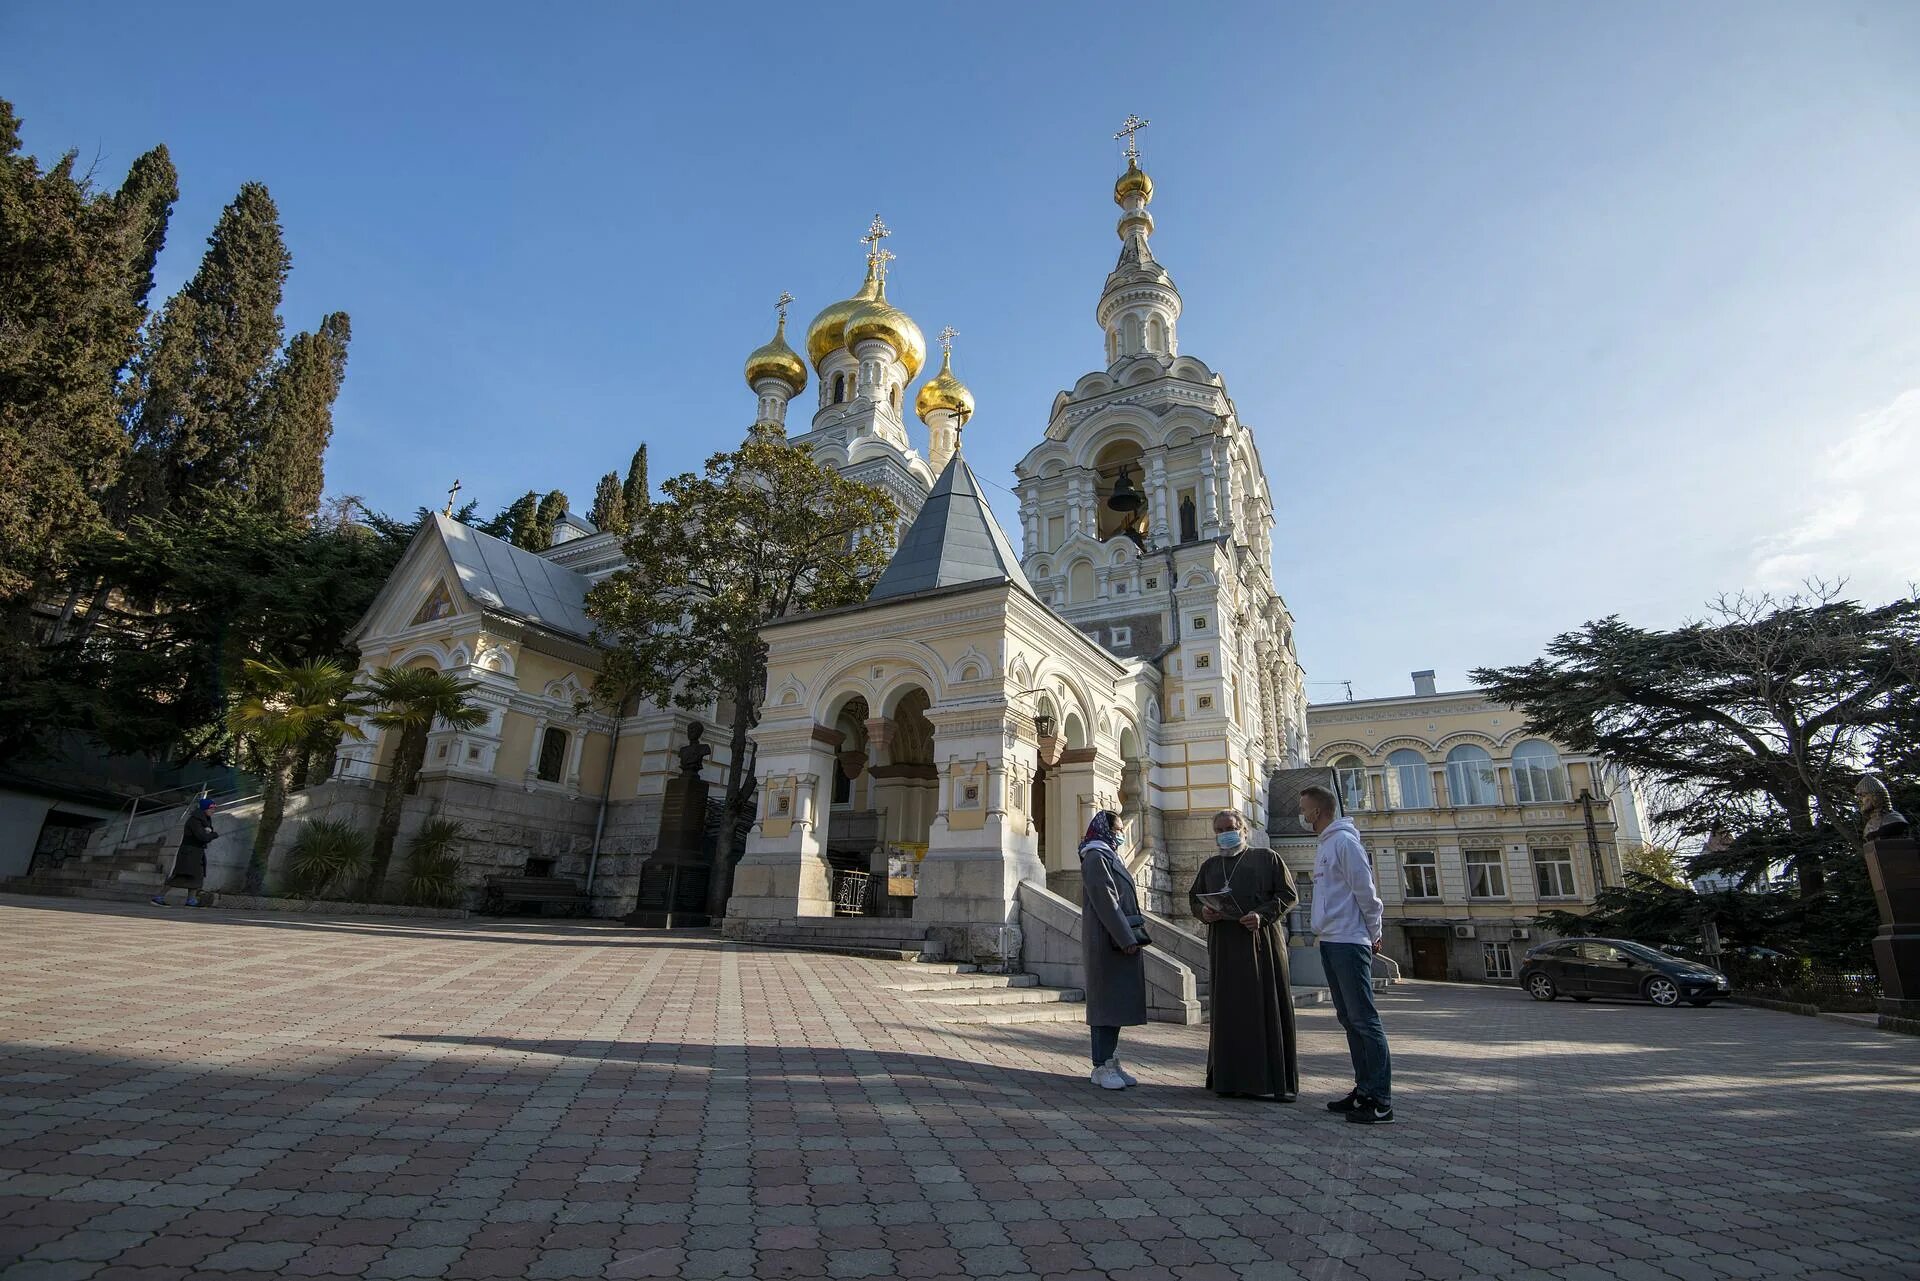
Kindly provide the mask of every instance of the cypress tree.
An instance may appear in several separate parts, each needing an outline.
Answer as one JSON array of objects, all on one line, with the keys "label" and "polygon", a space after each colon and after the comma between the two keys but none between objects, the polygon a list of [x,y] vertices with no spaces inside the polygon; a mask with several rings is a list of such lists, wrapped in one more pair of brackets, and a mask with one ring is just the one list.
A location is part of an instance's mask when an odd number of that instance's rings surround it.
[{"label": "cypress tree", "polygon": [[339,311],[326,316],[317,333],[301,332],[290,341],[285,357],[273,371],[260,405],[258,439],[249,461],[248,476],[251,505],[260,511],[290,520],[310,520],[316,511],[323,486],[323,457],[333,427],[332,408],[343,381],[351,332],[348,314]]},{"label": "cypress tree", "polygon": [[569,510],[569,498],[562,492],[554,489],[541,499],[537,507],[533,524],[533,541],[529,545],[531,550],[542,551],[549,549],[553,544],[553,534],[559,519]]},{"label": "cypress tree", "polygon": [[631,461],[623,489],[624,509],[629,523],[637,521],[650,502],[648,475],[647,445],[643,443],[637,449]]},{"label": "cypress tree", "polygon": [[134,511],[165,511],[199,491],[239,490],[248,472],[248,455],[258,442],[258,408],[281,343],[282,323],[277,312],[290,263],[273,200],[264,184],[246,183],[222,213],[196,275],[168,304],[140,354],[129,389],[128,427],[142,463],[138,490],[130,496]]},{"label": "cypress tree", "polygon": [[[10,103],[0,99],[0,537],[0,633],[24,646],[31,603],[47,594],[75,542],[97,532],[104,522],[103,501],[123,470],[125,443],[117,422],[116,386],[138,346],[154,269],[177,193],[177,176],[164,146],[138,157],[117,193],[96,193],[85,176],[76,176],[72,152],[43,172],[35,158],[20,154],[19,121]],[[9,643],[0,655],[0,669],[18,673],[26,658]]]},{"label": "cypress tree", "polygon": [[628,532],[630,525],[625,505],[623,490],[617,473],[609,472],[601,478],[596,489],[594,502],[587,518],[601,531],[624,535]]},{"label": "cypress tree", "polygon": [[539,498],[536,492],[529,491],[504,510],[496,520],[496,525],[503,531],[498,535],[518,547],[532,549],[535,532],[535,524]]}]

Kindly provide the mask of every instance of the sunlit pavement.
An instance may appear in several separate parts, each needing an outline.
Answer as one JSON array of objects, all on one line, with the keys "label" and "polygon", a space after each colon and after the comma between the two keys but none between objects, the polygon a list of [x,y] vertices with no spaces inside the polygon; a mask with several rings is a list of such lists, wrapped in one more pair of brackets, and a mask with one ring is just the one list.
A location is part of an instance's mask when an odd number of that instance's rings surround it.
[{"label": "sunlit pavement", "polygon": [[0,1274],[8,1278],[536,1277],[1464,1278],[1916,1278],[1920,1266],[1920,1040],[1755,1009],[1532,1002],[1515,990],[1404,983],[1382,999],[1395,1056],[1397,1124],[1375,1129],[1346,1124],[1320,1106],[1347,1088],[1345,1041],[1327,1009],[1302,1010],[1304,1100],[1293,1106],[1217,1099],[1201,1090],[1205,1028],[1129,1029],[1121,1050],[1142,1086],[1110,1093],[1089,1086],[1078,1024],[956,1027],[889,987],[902,967],[589,925],[304,918],[0,899]]}]

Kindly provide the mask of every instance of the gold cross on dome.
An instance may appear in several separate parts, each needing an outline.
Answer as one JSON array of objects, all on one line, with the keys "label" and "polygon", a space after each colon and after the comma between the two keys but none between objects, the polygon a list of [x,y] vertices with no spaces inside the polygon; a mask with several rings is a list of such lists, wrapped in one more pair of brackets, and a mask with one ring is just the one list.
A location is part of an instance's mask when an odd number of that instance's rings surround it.
[{"label": "gold cross on dome", "polygon": [[881,241],[892,234],[881,219],[880,215],[876,213],[866,235],[860,239],[869,246],[868,261],[879,279],[885,277],[886,263],[894,258],[893,254],[881,247]]},{"label": "gold cross on dome", "polygon": [[457,477],[448,491],[448,500],[444,514],[450,518],[453,516],[456,497],[463,487]]},{"label": "gold cross on dome", "polygon": [[795,300],[790,293],[783,290],[776,301],[776,308],[779,319],[783,322],[786,318],[788,306]]},{"label": "gold cross on dome", "polygon": [[953,338],[958,337],[958,332],[950,326],[946,326],[937,336],[937,340],[941,345],[944,355],[950,357]]},{"label": "gold cross on dome", "polygon": [[1136,135],[1142,129],[1149,126],[1150,122],[1130,113],[1120,130],[1113,135],[1116,140],[1123,138],[1126,140],[1126,156],[1130,166],[1137,167],[1139,155]]}]

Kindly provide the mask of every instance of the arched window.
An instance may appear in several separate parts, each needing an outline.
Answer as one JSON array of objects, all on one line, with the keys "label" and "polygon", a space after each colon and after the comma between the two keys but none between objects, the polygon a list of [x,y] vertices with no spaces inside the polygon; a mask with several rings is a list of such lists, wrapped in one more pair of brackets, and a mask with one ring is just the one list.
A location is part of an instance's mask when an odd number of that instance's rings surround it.
[{"label": "arched window", "polygon": [[834,378],[832,395],[833,403],[837,404],[844,403],[846,387],[845,375],[837,372]]},{"label": "arched window", "polygon": [[1356,812],[1365,809],[1366,787],[1366,777],[1363,763],[1359,757],[1349,754],[1336,759],[1332,764],[1345,811]]},{"label": "arched window", "polygon": [[563,775],[569,736],[565,730],[549,727],[545,731],[541,744],[536,777],[545,782],[560,782]]},{"label": "arched window", "polygon": [[902,410],[902,400],[903,390],[901,386],[897,385],[893,388],[892,399],[893,408],[898,412]]},{"label": "arched window", "polygon": [[1148,331],[1148,345],[1151,350],[1157,353],[1165,354],[1168,349],[1166,328],[1162,320],[1156,316],[1150,321]]},{"label": "arched window", "polygon": [[1139,318],[1129,314],[1123,321],[1123,351],[1129,355],[1140,351],[1142,344],[1142,327]]},{"label": "arched window", "polygon": [[1107,334],[1107,357],[1111,365],[1117,357],[1118,351],[1118,332],[1110,328]]},{"label": "arched window", "polygon": [[1460,744],[1448,753],[1446,766],[1447,786],[1452,803],[1457,806],[1473,806],[1492,805],[1498,802],[1497,778],[1491,756],[1484,748],[1470,744]]},{"label": "arched window", "polygon": [[1079,603],[1093,600],[1095,596],[1095,584],[1094,569],[1091,563],[1083,559],[1075,561],[1069,568],[1068,579],[1068,598],[1070,602]]},{"label": "arched window", "polygon": [[1512,765],[1516,800],[1521,803],[1564,802],[1570,798],[1568,780],[1556,749],[1545,740],[1531,739],[1518,744],[1513,751]]},{"label": "arched window", "polygon": [[1418,809],[1433,808],[1434,801],[1428,762],[1423,754],[1411,748],[1403,748],[1392,752],[1387,759],[1387,779],[1390,807],[1396,809]]}]

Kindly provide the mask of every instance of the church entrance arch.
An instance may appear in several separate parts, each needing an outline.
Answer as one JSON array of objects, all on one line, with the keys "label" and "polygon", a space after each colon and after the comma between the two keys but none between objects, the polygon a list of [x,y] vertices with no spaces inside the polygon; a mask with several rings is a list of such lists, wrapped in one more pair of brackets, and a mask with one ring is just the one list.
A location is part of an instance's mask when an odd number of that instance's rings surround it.
[{"label": "church entrance arch", "polygon": [[[926,853],[938,797],[933,727],[927,715],[932,700],[924,687],[912,685],[890,692],[877,716],[863,697],[853,696],[838,710],[833,727],[841,739],[824,848],[829,865],[835,915],[911,916],[913,895],[890,893],[912,879]],[[907,876],[889,876],[890,871],[904,871]]]}]

